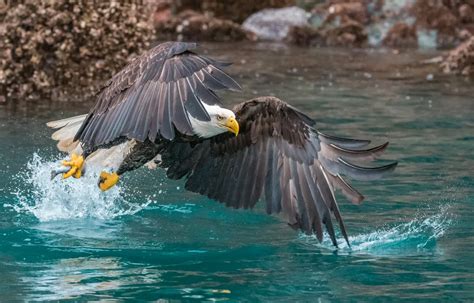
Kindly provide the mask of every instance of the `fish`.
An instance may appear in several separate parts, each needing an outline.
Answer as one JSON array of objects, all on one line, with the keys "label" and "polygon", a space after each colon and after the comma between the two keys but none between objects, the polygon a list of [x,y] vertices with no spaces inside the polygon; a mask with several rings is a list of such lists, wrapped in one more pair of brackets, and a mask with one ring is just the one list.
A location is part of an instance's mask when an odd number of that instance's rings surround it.
[{"label": "fish", "polygon": [[51,173],[51,180],[53,180],[57,175],[65,173],[69,171],[71,167],[62,165],[61,166],[57,168],[52,170]]}]

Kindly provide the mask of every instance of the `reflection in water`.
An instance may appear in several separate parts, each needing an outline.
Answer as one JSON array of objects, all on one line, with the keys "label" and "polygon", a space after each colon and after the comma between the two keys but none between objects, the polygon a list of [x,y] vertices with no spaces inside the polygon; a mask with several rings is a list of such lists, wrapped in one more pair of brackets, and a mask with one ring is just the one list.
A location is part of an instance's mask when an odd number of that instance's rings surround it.
[{"label": "reflection in water", "polygon": [[[94,294],[102,299],[113,298],[115,293],[139,293],[139,288],[153,287],[154,297],[169,296],[186,299],[201,299],[205,298],[213,301],[225,299],[232,291],[225,288],[188,287],[184,282],[181,288],[171,288],[169,283],[187,279],[196,279],[203,275],[203,272],[188,270],[164,270],[157,266],[153,267],[138,263],[123,262],[120,258],[114,257],[91,258],[87,257],[79,257],[77,258],[64,258],[57,261],[39,266],[32,274],[22,278],[22,282],[29,287],[29,300],[51,301],[69,299],[86,298],[90,295]],[[217,275],[224,279],[229,278],[224,272]]]},{"label": "reflection in water", "polygon": [[110,290],[118,289],[123,286],[144,285],[160,282],[160,271],[150,268],[139,267],[131,269],[129,267],[124,273],[123,266],[118,258],[111,257],[97,258],[89,258],[82,257],[78,258],[73,258],[61,259],[56,263],[43,265],[41,269],[37,270],[34,275],[23,278],[23,282],[31,287],[31,291],[35,294],[28,300],[38,300],[47,301],[69,299],[74,299],[88,294],[99,293]]},{"label": "reflection in water", "polygon": [[40,232],[49,233],[53,234],[48,238],[68,237],[82,239],[112,240],[120,237],[121,224],[119,220],[114,221],[110,221],[88,218],[83,218],[79,219],[70,219],[56,220],[45,222],[41,222],[32,226],[32,228]]}]

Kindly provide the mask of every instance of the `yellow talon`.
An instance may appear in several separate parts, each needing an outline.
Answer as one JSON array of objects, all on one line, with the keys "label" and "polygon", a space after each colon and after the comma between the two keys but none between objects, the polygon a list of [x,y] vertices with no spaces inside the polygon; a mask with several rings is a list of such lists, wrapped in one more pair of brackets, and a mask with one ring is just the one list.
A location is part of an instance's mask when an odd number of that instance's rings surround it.
[{"label": "yellow talon", "polygon": [[82,175],[82,169],[84,164],[84,160],[83,156],[79,155],[77,155],[73,153],[70,160],[68,161],[65,160],[61,162],[65,166],[69,166],[70,170],[67,172],[63,174],[63,180],[72,176],[75,178],[80,178]]},{"label": "yellow talon", "polygon": [[66,179],[70,177],[76,173],[77,172],[77,168],[75,167],[71,167],[68,172],[67,172],[63,174],[63,179]]},{"label": "yellow talon", "polygon": [[106,191],[115,185],[119,180],[119,176],[117,173],[113,173],[101,172],[100,177],[99,183],[99,187],[102,191]]}]

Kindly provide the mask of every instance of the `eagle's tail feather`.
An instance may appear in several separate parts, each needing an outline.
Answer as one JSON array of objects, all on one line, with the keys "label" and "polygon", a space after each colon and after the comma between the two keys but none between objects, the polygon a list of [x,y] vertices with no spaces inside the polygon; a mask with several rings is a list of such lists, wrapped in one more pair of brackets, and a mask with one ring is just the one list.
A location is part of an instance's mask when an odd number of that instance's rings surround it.
[{"label": "eagle's tail feather", "polygon": [[63,119],[47,122],[47,126],[54,129],[61,128],[74,123],[78,122],[82,123],[82,122],[85,118],[88,115],[86,114],[82,115],[80,115]]},{"label": "eagle's tail feather", "polygon": [[57,130],[51,135],[52,139],[58,141],[57,147],[61,151],[66,152],[70,154],[74,153],[78,154],[82,154],[82,149],[78,141],[74,141],[74,137],[87,115],[82,115],[55,121],[48,122],[47,126]]}]

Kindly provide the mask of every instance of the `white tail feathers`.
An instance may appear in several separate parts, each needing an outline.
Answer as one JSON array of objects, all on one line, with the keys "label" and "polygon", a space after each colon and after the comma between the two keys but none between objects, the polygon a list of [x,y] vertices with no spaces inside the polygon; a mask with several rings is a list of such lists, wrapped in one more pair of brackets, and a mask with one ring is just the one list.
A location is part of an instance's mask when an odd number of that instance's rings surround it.
[{"label": "white tail feathers", "polygon": [[[57,147],[60,151],[69,153],[82,154],[83,152],[81,145],[79,141],[73,141],[76,134],[85,119],[87,115],[81,115],[60,120],[48,122],[47,126],[54,129],[59,129],[52,134],[52,139],[58,141]],[[126,157],[136,143],[135,140],[130,140],[124,143],[105,149],[98,149],[87,158],[86,161],[88,165],[106,167],[116,170],[125,157]],[[157,167],[154,161],[152,161],[146,166],[150,169]]]},{"label": "white tail feathers", "polygon": [[81,115],[68,118],[54,121],[51,121],[47,123],[47,126],[54,129],[61,128],[71,124],[74,124],[79,123],[79,126],[83,122],[87,115],[88,114],[83,114],[85,115]]},{"label": "white tail feathers", "polygon": [[80,154],[82,153],[82,149],[78,141],[73,141],[75,135],[81,126],[83,122],[87,115],[82,115],[55,121],[48,122],[47,126],[58,130],[52,134],[52,139],[58,141],[57,147],[61,151],[66,152],[70,154],[73,153]]}]

